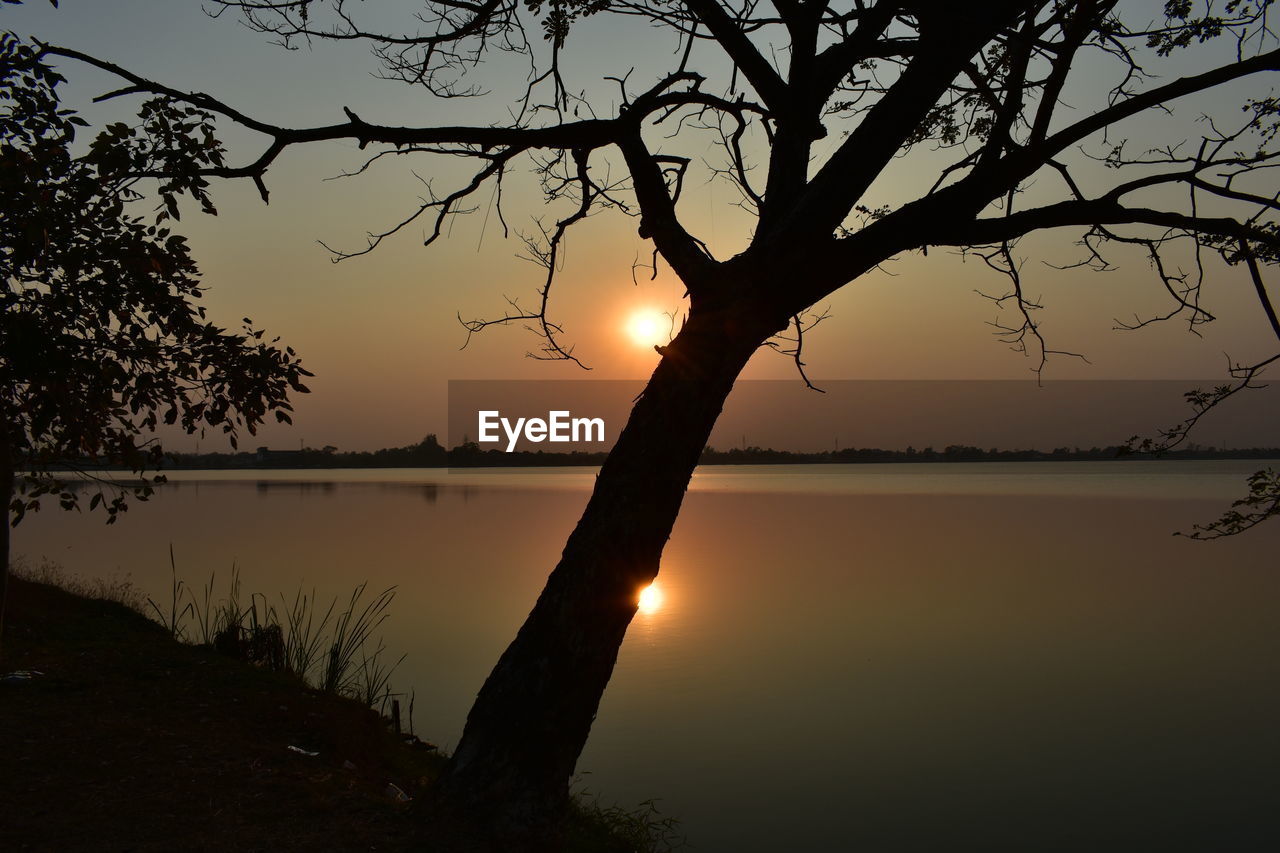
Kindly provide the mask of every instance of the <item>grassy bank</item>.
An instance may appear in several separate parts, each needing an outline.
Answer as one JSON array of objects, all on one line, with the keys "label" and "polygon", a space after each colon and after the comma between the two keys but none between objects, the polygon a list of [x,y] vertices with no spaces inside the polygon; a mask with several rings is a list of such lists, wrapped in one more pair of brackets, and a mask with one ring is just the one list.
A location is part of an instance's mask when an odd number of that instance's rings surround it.
[{"label": "grassy bank", "polygon": [[[358,700],[311,688],[295,676],[234,660],[209,648],[177,642],[164,627],[138,613],[142,600],[122,588],[83,589],[79,591],[123,599],[131,605],[76,594],[43,582],[12,578],[2,672],[36,671],[29,680],[0,685],[0,786],[5,850],[375,850],[470,849],[458,829],[425,818],[418,809],[444,759],[430,748],[396,735],[383,718]],[[627,812],[586,801],[576,804],[569,849],[583,851],[670,850],[671,828],[650,812]]]}]

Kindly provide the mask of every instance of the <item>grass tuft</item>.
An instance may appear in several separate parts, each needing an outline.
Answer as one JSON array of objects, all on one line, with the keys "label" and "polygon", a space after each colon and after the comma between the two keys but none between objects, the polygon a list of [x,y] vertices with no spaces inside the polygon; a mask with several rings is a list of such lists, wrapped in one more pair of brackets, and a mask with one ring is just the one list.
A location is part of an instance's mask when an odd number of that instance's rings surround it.
[{"label": "grass tuft", "polygon": [[[177,577],[175,557],[172,544],[170,544],[169,551],[171,570],[171,599],[167,618],[159,606],[148,596],[145,601],[158,620],[169,632],[176,639],[183,639],[181,632],[181,624],[186,616],[191,615],[191,603],[180,609],[179,605],[185,594],[185,582]],[[143,615],[152,615],[142,609]],[[53,583],[68,589],[64,584]]]},{"label": "grass tuft", "polygon": [[33,564],[19,556],[11,562],[10,572],[16,577],[29,581],[58,587],[79,596],[118,603],[146,616],[145,608],[149,599],[128,577],[111,579],[98,578],[88,579],[66,574],[58,563],[45,559]]},{"label": "grass tuft", "polygon": [[566,853],[666,853],[684,848],[688,842],[679,830],[679,823],[676,818],[662,815],[655,800],[645,801],[633,810],[614,805],[604,805],[596,794],[585,789],[580,789],[572,793],[570,804],[569,836],[566,840]]},{"label": "grass tuft", "polygon": [[[386,611],[395,595],[395,586],[388,588],[361,607],[360,602],[367,588],[367,582],[357,586],[351,595],[347,607],[335,618],[333,635],[329,648],[320,688],[326,691],[351,695],[358,692],[361,685],[361,678],[355,666],[356,656],[364,650],[374,632],[389,615]],[[381,651],[380,647],[374,654],[375,660]],[[363,671],[368,674],[368,666]]]},{"label": "grass tuft", "polygon": [[[173,638],[182,642],[210,647],[236,658],[294,675],[313,688],[359,700],[385,715],[392,698],[402,695],[393,691],[391,677],[405,656],[390,664],[385,645],[376,633],[389,616],[396,589],[394,585],[366,600],[367,582],[358,585],[340,610],[337,597],[322,609],[314,590],[309,595],[299,590],[291,602],[281,593],[279,607],[269,603],[266,597],[254,592],[245,601],[238,567],[233,563],[225,596],[216,596],[217,572],[197,591],[179,577],[172,545],[169,550],[171,577],[168,600],[163,606],[136,588],[130,580],[85,579],[67,575],[57,563],[46,559],[32,565],[20,558],[13,561],[12,572],[21,578],[58,587],[85,597],[116,601],[160,623]],[[412,727],[412,702],[409,723]]]}]

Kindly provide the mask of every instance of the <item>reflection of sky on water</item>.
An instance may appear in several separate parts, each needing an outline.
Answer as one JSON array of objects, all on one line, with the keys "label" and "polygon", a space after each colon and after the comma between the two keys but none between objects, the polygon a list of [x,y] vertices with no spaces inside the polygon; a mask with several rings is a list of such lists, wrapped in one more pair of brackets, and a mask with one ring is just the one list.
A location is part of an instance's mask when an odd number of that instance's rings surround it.
[{"label": "reflection of sky on water", "polygon": [[[1091,496],[1231,500],[1240,495],[1244,476],[1275,461],[1257,460],[1151,461],[1122,461],[1030,463],[884,463],[841,465],[735,466],[705,466],[694,472],[690,492],[837,494],[909,494]],[[427,485],[448,489],[497,488],[585,491],[593,486],[598,468],[584,466],[551,468],[379,469],[317,469],[234,471],[176,471],[167,473],[170,486],[225,483],[242,484],[248,479],[270,488],[321,486],[328,482],[390,489]]]},{"label": "reflection of sky on water", "polygon": [[[885,466],[861,466],[844,476],[874,485],[863,494],[828,470],[713,470],[691,494],[664,556],[661,607],[634,620],[581,766],[590,789],[631,804],[657,796],[702,850],[951,849],[962,840],[992,849],[1256,849],[1275,805],[1274,767],[1280,766],[1280,635],[1274,615],[1280,582],[1274,563],[1280,524],[1228,543],[1202,544],[1169,535],[1215,515],[1237,490],[1248,462],[1195,471],[1180,464],[1167,479],[1126,480],[1118,468],[1070,473],[1059,464],[979,473],[961,495],[963,466],[943,466],[934,494],[917,493],[924,470],[895,475]],[[290,595],[301,586],[332,597],[367,579],[374,590],[397,584],[386,644],[409,654],[394,683],[415,690],[418,732],[454,744],[473,695],[532,603],[588,496],[583,488],[519,489],[505,485],[512,472],[471,476],[416,472],[331,472],[170,484],[110,529],[92,516],[44,512],[16,530],[15,550],[55,558],[77,572],[124,570],[153,593],[169,588],[167,546],[173,542],[180,576],[203,583],[213,571],[221,588],[236,561],[245,589]],[[1004,495],[991,492],[1000,475],[1022,484]],[[724,483],[754,481],[771,486],[732,492]],[[1175,500],[1198,485],[1212,500]],[[1046,497],[1074,476],[1077,486]],[[827,477],[815,494],[802,486]]]}]

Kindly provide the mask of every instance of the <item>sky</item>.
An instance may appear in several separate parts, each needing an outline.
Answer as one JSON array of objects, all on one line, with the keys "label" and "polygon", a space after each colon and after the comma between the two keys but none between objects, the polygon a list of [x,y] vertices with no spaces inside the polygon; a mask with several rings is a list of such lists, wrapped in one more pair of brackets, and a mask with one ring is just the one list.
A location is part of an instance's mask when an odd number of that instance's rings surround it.
[{"label": "sky", "polygon": [[[504,211],[513,233],[504,239],[487,190],[478,194],[475,214],[450,221],[448,238],[424,249],[422,228],[413,226],[369,255],[335,264],[319,241],[342,249],[361,248],[367,231],[385,229],[414,208],[428,178],[441,191],[466,178],[455,162],[393,160],[355,178],[330,179],[364,161],[354,143],[336,142],[287,151],[266,176],[272,202],[265,206],[248,182],[215,185],[216,218],[188,209],[179,228],[189,236],[209,290],[205,301],[214,320],[233,326],[246,315],[295,348],[315,375],[312,394],[296,398],[295,427],[270,426],[241,444],[357,450],[414,443],[430,432],[446,434],[447,382],[462,379],[636,379],[648,376],[658,356],[626,331],[636,312],[682,311],[682,289],[669,271],[633,280],[633,264],[650,256],[633,220],[613,210],[592,217],[571,232],[551,311],[590,370],[525,358],[539,340],[517,326],[489,329],[469,342],[458,318],[498,316],[508,296],[532,304],[543,270],[518,257],[523,247],[517,235],[558,212],[545,206],[525,160],[504,190]],[[307,126],[339,122],[345,105],[369,121],[406,125],[500,122],[524,83],[522,67],[498,54],[476,78],[492,93],[479,99],[441,101],[401,83],[376,78],[377,63],[361,45],[318,43],[311,49],[285,51],[226,16],[213,21],[195,0],[62,0],[58,11],[33,0],[25,6],[0,8],[3,27],[97,55],[182,89],[206,91],[244,111],[282,125]],[[1047,379],[1177,379],[1222,377],[1229,357],[1245,362],[1271,355],[1276,345],[1241,271],[1211,266],[1203,303],[1220,318],[1193,336],[1177,321],[1132,332],[1115,331],[1116,320],[1162,313],[1168,300],[1144,257],[1117,251],[1120,269],[1106,274],[1053,268],[1080,259],[1079,230],[1030,237],[1020,247],[1028,290],[1046,306],[1039,318],[1052,347],[1086,353],[1089,364],[1058,358],[1049,365]],[[1034,383],[1029,361],[992,337],[995,308],[974,291],[1000,292],[1005,284],[979,262],[938,250],[897,260],[843,289],[825,304],[831,317],[805,341],[809,375],[836,380],[1006,379]],[[674,41],[665,33],[634,23],[593,20],[571,33],[563,59],[570,87],[588,91],[602,114],[614,108],[617,88],[602,77],[628,71],[640,89],[670,65]],[[737,192],[696,165],[680,209],[687,223],[722,259],[743,248],[751,219],[734,205]],[[899,204],[922,191],[945,158],[926,150],[892,167],[872,189],[868,202]],[[94,121],[127,117],[127,104],[90,105],[91,97],[116,87],[100,75],[65,61],[66,100]],[[1145,116],[1125,129],[1136,137],[1167,141],[1194,132],[1193,119],[1220,103],[1202,99],[1173,116]],[[1080,114],[1097,101],[1106,69],[1089,65],[1065,99]],[[745,379],[797,379],[787,358],[763,350],[747,368]],[[256,157],[262,140],[233,129],[224,134],[234,163]],[[705,51],[693,63],[710,74],[724,65]],[[411,0],[378,5],[389,16],[414,10]],[[201,451],[227,449],[224,438],[210,435],[198,444]],[[165,442],[174,449],[195,449],[197,439],[182,437]],[[1185,72],[1177,60],[1159,69],[1166,75]],[[714,150],[694,144],[697,159],[715,157]],[[794,417],[809,417],[801,400]]]}]

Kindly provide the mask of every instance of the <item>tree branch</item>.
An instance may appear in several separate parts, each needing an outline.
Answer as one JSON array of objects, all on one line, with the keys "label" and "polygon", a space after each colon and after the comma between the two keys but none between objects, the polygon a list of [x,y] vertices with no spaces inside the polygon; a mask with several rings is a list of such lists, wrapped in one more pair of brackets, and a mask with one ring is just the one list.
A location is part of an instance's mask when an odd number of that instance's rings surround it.
[{"label": "tree branch", "polygon": [[709,31],[767,106],[776,112],[786,111],[790,94],[778,73],[765,59],[735,20],[731,18],[717,0],[684,0],[685,4]]}]

